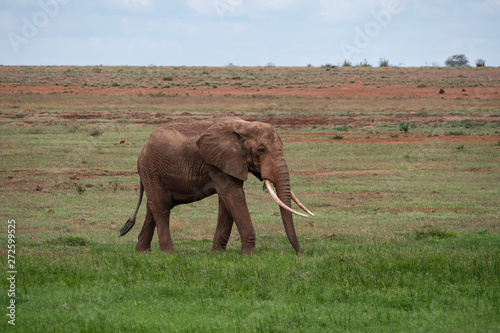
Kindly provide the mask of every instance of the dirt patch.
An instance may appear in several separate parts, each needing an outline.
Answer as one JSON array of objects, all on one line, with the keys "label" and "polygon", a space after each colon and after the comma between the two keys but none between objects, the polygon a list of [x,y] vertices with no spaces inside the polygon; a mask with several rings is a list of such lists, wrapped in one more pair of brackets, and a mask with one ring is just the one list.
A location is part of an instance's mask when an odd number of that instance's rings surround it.
[{"label": "dirt patch", "polygon": [[167,89],[147,88],[97,88],[73,87],[69,88],[47,85],[45,86],[6,86],[0,87],[0,94],[12,94],[16,93],[31,94],[75,94],[121,96],[149,96],[153,97],[176,96],[257,96],[290,97],[295,96],[309,98],[352,98],[356,97],[365,98],[439,98],[454,99],[472,96],[479,99],[484,98],[500,98],[500,88],[470,88],[469,92],[460,88],[449,88],[445,94],[439,94],[439,89],[433,88],[416,88],[400,86],[380,87],[368,87],[361,85],[355,85],[347,87],[333,88],[239,88],[228,86],[217,88],[204,87],[196,88],[171,88]]},{"label": "dirt patch", "polygon": [[[367,111],[359,112],[355,115],[340,113],[315,112],[302,115],[294,113],[288,113],[281,111],[277,114],[266,112],[253,111],[249,114],[230,112],[219,112],[218,116],[238,116],[249,121],[263,121],[271,124],[276,127],[284,129],[313,128],[323,129],[321,133],[299,132],[285,133],[286,136],[317,137],[321,136],[325,137],[337,135],[348,136],[354,134],[348,131],[324,132],[324,127],[334,131],[336,126],[346,129],[363,128],[368,136],[377,136],[384,135],[398,136],[402,138],[413,136],[417,133],[404,134],[394,131],[378,131],[376,126],[393,125],[403,122],[410,123],[414,126],[421,124],[432,126],[447,125],[451,123],[459,123],[472,125],[479,124],[499,123],[500,119],[487,114],[471,116],[451,115],[415,115],[404,112],[399,114]],[[113,121],[117,123],[134,124],[155,124],[159,125],[167,123],[178,117],[209,118],[214,116],[210,113],[194,113],[178,111],[160,112],[134,111],[130,110],[110,111],[54,111],[25,109],[21,111],[0,111],[2,122],[12,124],[16,126],[52,126],[56,123],[72,124],[79,121],[87,124]]]},{"label": "dirt patch", "polygon": [[444,136],[440,135],[422,136],[383,137],[372,137],[368,136],[364,137],[346,137],[341,139],[325,138],[321,136],[316,136],[308,135],[310,136],[296,137],[287,137],[283,138],[283,141],[289,143],[310,143],[314,142],[329,143],[428,143],[443,142],[448,143],[461,142],[492,143],[500,141],[500,136]]},{"label": "dirt patch", "polygon": [[468,171],[466,172],[477,173],[483,173],[498,172],[498,170],[488,169],[470,169],[465,171]]}]

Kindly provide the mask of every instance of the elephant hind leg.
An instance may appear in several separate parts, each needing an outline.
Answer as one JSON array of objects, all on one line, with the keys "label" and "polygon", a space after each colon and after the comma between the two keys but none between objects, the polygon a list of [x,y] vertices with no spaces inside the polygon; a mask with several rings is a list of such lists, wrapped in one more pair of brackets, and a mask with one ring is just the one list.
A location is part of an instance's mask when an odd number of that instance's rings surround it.
[{"label": "elephant hind leg", "polygon": [[138,238],[138,242],[136,246],[136,251],[140,252],[144,252],[151,251],[151,244],[156,224],[148,201],[147,207],[147,211],[145,220],[141,231]]},{"label": "elephant hind leg", "polygon": [[159,184],[150,191],[146,193],[148,196],[148,203],[157,228],[159,245],[161,250],[165,252],[170,252],[174,253],[175,251],[170,231],[170,211],[172,207],[172,199],[170,193]]},{"label": "elephant hind leg", "polygon": [[157,221],[158,240],[161,251],[167,252],[176,253],[173,243],[170,230],[170,209],[166,210],[161,209],[160,212],[155,213],[155,221]]}]

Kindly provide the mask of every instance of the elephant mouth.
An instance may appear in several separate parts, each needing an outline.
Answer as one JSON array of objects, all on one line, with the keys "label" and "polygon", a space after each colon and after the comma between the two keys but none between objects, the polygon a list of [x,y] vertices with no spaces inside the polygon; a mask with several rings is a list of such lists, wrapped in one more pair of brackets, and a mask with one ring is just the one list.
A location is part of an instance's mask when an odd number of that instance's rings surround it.
[{"label": "elephant mouth", "polygon": [[260,173],[255,171],[251,171],[250,169],[250,172],[257,178],[261,181],[263,181],[263,179]]},{"label": "elephant mouth", "polygon": [[[294,214],[305,217],[309,217],[308,216],[295,210],[290,207],[289,207],[284,203],[282,201],[275,192],[272,186],[271,180],[265,179],[264,182],[267,189],[269,193],[275,202],[281,207],[288,211],[289,211]],[[293,200],[299,207],[307,213],[312,216],[315,216],[307,207],[303,205],[291,190],[290,189],[290,193]]]}]

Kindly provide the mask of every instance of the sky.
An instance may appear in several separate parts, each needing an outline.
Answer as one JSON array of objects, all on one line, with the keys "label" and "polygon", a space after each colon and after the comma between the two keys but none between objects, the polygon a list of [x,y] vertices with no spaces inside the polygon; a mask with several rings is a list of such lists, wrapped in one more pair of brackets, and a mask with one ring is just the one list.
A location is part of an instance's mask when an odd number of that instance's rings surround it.
[{"label": "sky", "polygon": [[182,66],[264,66],[273,64],[277,66],[338,65],[349,59],[354,65],[365,61],[374,66],[383,58],[397,66],[443,66],[446,59],[452,55],[465,54],[473,66],[477,59],[484,59],[487,66],[500,66],[500,0],[223,0],[0,0],[0,65],[99,65]]}]

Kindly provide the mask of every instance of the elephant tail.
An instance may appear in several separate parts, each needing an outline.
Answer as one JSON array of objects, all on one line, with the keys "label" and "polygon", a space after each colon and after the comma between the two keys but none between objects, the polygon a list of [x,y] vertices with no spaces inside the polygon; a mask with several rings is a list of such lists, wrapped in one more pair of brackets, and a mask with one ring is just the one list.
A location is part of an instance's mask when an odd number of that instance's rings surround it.
[{"label": "elephant tail", "polygon": [[144,187],[141,181],[140,184],[140,191],[139,200],[136,209],[132,218],[128,219],[124,226],[121,228],[119,237],[123,236],[129,232],[135,224],[136,220],[136,217],[141,204],[143,198],[144,188]]}]

